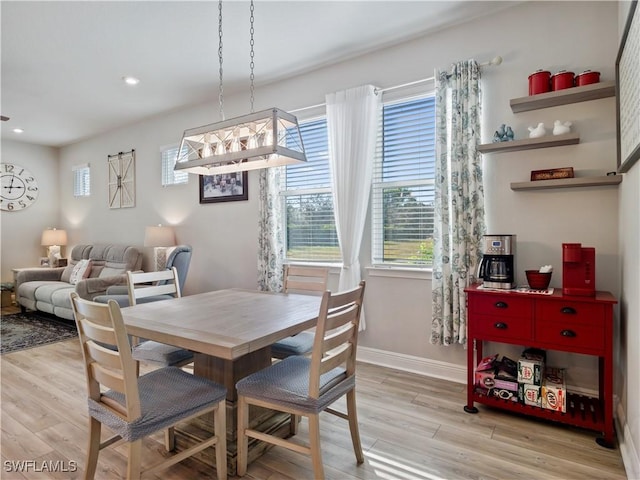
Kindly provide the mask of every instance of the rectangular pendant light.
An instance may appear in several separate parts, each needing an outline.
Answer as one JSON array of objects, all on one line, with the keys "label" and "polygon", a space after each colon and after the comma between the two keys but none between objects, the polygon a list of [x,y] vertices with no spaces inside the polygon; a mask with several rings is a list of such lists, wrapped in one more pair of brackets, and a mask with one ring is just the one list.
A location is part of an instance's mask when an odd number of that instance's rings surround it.
[{"label": "rectangular pendant light", "polygon": [[306,157],[297,119],[295,116],[277,108],[271,108],[185,131],[180,147],[175,169],[201,175],[213,175],[266,168],[306,162]]}]

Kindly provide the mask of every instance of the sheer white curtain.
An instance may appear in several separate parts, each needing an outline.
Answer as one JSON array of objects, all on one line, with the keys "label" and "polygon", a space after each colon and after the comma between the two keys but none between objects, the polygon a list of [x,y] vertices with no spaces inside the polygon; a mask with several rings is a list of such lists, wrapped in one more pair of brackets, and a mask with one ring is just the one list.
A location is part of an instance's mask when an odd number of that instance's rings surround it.
[{"label": "sheer white curtain", "polygon": [[[340,273],[339,290],[346,290],[356,287],[361,279],[359,255],[368,205],[372,177],[381,104],[381,100],[373,85],[366,85],[326,95],[327,121],[329,149],[336,228],[343,261],[343,266]],[[365,328],[364,315],[361,319],[361,329]]]}]

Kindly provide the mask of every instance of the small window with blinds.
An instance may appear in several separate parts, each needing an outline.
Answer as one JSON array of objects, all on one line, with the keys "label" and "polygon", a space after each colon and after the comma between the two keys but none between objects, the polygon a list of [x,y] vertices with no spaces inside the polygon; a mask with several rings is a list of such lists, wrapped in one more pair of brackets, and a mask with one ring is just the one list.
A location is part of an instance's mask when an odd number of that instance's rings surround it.
[{"label": "small window with blinds", "polygon": [[90,196],[90,169],[89,164],[84,164],[80,165],[72,166],[73,178],[73,193],[74,197],[85,197]]},{"label": "small window with blinds", "polygon": [[428,267],[432,265],[433,253],[435,143],[435,97],[431,95],[387,104],[383,108],[381,131],[381,144],[376,160],[372,190],[372,263],[380,265],[416,267]]},{"label": "small window with blinds", "polygon": [[168,186],[188,183],[188,172],[184,171],[175,171],[174,169],[177,158],[179,146],[176,145],[168,147],[161,148],[162,179],[161,177],[162,186]]},{"label": "small window with blinds", "polygon": [[286,236],[286,260],[312,262],[340,262],[341,258],[336,231],[331,186],[326,118],[299,124],[307,158],[306,163],[287,166],[281,194],[285,208]]}]

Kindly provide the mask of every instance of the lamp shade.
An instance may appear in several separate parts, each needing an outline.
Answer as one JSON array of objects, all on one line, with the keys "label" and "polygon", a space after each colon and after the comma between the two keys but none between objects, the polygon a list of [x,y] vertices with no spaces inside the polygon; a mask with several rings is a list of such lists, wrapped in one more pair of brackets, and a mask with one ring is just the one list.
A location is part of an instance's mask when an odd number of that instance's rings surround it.
[{"label": "lamp shade", "polygon": [[145,233],[144,246],[151,247],[169,247],[175,245],[175,237],[173,227],[159,225],[157,226],[149,226],[145,228]]},{"label": "lamp shade", "polygon": [[41,239],[41,246],[52,246],[54,245],[63,246],[67,245],[67,235],[65,230],[61,230],[54,228],[43,231]]}]

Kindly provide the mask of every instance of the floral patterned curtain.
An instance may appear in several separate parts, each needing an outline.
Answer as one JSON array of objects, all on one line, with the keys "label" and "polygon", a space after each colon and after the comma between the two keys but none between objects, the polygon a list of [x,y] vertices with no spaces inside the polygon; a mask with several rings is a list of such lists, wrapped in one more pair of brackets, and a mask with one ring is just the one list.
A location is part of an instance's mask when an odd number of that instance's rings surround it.
[{"label": "floral patterned curtain", "polygon": [[430,343],[442,345],[462,344],[466,346],[467,336],[465,287],[474,282],[478,264],[481,258],[481,239],[485,232],[484,209],[484,199],[481,158],[476,146],[480,143],[481,94],[479,65],[473,60],[453,64],[451,70],[436,72],[436,139],[434,257],[432,284],[433,313]]},{"label": "floral patterned curtain", "polygon": [[283,266],[284,250],[283,213],[280,203],[279,193],[281,179],[284,173],[284,167],[275,167],[260,170],[259,183],[259,222],[258,275],[258,286],[260,290],[279,292],[283,290]]}]

